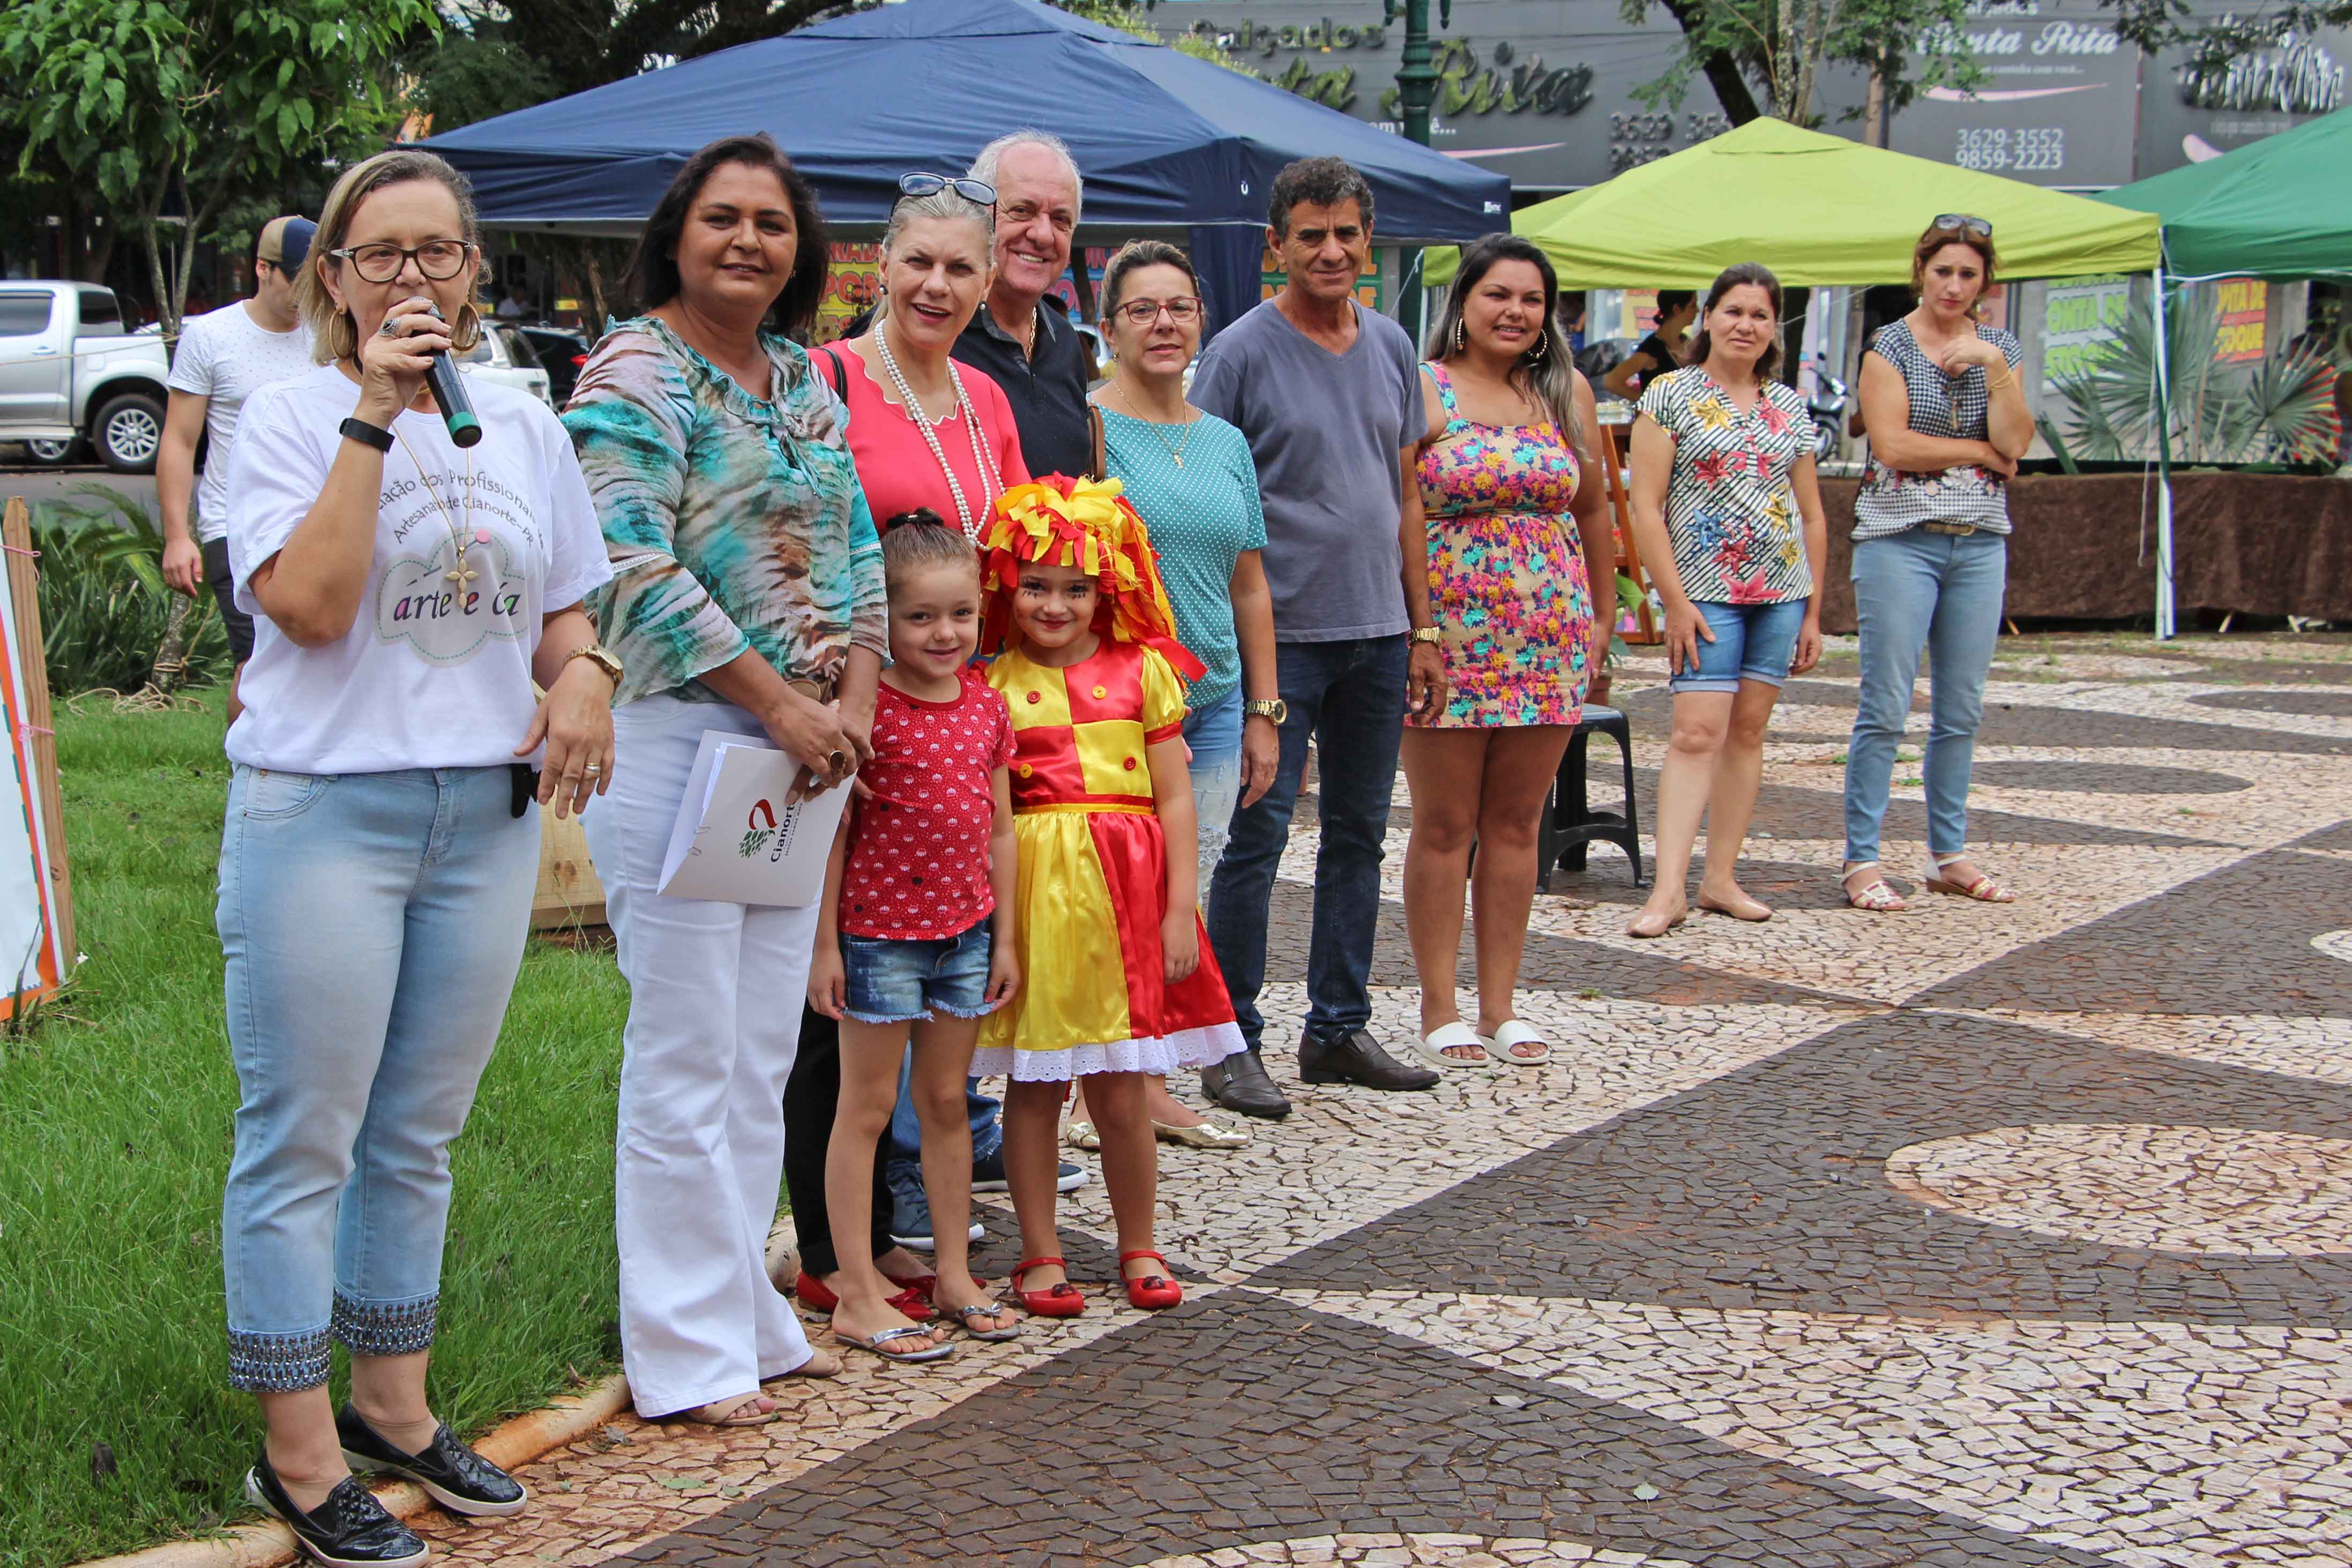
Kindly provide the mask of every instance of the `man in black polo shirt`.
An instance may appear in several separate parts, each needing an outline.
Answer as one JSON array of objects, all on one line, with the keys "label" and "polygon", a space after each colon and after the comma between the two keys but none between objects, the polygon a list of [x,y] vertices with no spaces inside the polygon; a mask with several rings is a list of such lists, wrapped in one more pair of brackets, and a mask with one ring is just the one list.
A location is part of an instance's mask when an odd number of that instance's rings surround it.
[{"label": "man in black polo shirt", "polygon": [[970,174],[996,189],[995,274],[989,295],[951,352],[957,360],[984,371],[997,382],[1012,406],[1026,466],[1034,476],[1086,474],[1095,461],[1087,403],[1090,358],[1077,331],[1060,311],[1042,307],[1041,300],[1068,268],[1082,196],[1079,173],[1064,142],[1044,132],[1024,130],[1003,136],[982,150]]}]

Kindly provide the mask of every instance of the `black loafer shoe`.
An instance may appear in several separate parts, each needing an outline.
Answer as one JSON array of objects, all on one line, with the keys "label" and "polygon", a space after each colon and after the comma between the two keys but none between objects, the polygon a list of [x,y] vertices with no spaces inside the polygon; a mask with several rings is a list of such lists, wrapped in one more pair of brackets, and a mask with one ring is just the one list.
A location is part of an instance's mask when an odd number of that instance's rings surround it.
[{"label": "black loafer shoe", "polygon": [[421,1539],[389,1513],[354,1477],[341,1479],[317,1509],[307,1513],[292,1503],[264,1452],[246,1478],[245,1493],[254,1505],[285,1522],[295,1535],[300,1552],[328,1568],[418,1568],[427,1561],[428,1550]]},{"label": "black loafer shoe", "polygon": [[1215,1104],[1236,1113],[1266,1120],[1279,1120],[1290,1113],[1292,1106],[1269,1078],[1255,1048],[1232,1055],[1202,1069],[1201,1082],[1203,1091]]},{"label": "black loafer shoe", "polygon": [[347,1403],[337,1414],[337,1428],[345,1460],[354,1471],[391,1474],[415,1482],[446,1510],[468,1517],[503,1517],[521,1511],[530,1499],[527,1490],[499,1468],[457,1440],[446,1426],[438,1426],[431,1443],[422,1454],[403,1454],[379,1434]]},{"label": "black loafer shoe", "polygon": [[1441,1075],[1434,1069],[1409,1066],[1391,1058],[1368,1031],[1359,1029],[1336,1041],[1303,1035],[1299,1049],[1301,1078],[1308,1084],[1351,1083],[1381,1090],[1423,1090],[1435,1087]]}]

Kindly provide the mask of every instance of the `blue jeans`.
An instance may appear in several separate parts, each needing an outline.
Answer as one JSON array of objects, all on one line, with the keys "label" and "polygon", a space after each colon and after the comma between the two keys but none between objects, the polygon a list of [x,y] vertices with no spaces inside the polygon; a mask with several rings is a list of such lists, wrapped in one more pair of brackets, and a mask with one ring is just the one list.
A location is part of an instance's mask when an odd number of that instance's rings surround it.
[{"label": "blue jeans", "polygon": [[327,1382],[331,1334],[358,1355],[399,1355],[428,1349],[434,1335],[451,1185],[446,1152],[465,1123],[500,1028],[525,944],[541,841],[536,809],[513,816],[511,772],[503,766],[319,776],[238,766],[232,772],[219,864],[216,923],[224,952],[227,1034],[241,1092],[221,1228],[232,1386],[265,1392],[300,1391]]},{"label": "blue jeans", "polygon": [[1802,599],[1766,604],[1735,604],[1725,602],[1695,602],[1715,640],[1697,638],[1698,664],[1670,677],[1671,691],[1736,693],[1742,680],[1754,680],[1780,688],[1787,679],[1810,600]]},{"label": "blue jeans", "polygon": [[1182,735],[1192,752],[1189,770],[1197,823],[1198,894],[1204,908],[1207,904],[1214,873],[1223,853],[1241,788],[1242,690],[1238,686],[1187,713]]},{"label": "blue jeans", "polygon": [[1381,898],[1380,871],[1402,732],[1409,660],[1407,638],[1399,636],[1276,645],[1278,685],[1287,707],[1276,782],[1255,805],[1236,811],[1207,910],[1207,931],[1243,1033],[1252,1048],[1259,1047],[1265,1024],[1255,1003],[1265,982],[1271,892],[1303,779],[1310,735],[1318,759],[1320,823],[1308,963],[1307,1035],[1337,1042],[1370,1021],[1369,979]]},{"label": "blue jeans", "polygon": [[1953,536],[1916,529],[1854,545],[1852,569],[1860,632],[1861,689],[1848,755],[1844,799],[1847,862],[1877,861],[1894,760],[1905,727],[1923,646],[1930,655],[1931,719],[1922,773],[1927,799],[1929,851],[1936,855],[1958,855],[1967,846],[1966,800],[1984,690],[2000,626],[2005,584],[2006,536],[1993,531]]}]

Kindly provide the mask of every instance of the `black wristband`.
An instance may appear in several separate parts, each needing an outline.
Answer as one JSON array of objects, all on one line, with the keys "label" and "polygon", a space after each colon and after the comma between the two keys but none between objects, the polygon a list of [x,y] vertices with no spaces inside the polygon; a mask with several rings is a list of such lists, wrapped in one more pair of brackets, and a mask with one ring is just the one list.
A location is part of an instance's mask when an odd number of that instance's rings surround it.
[{"label": "black wristband", "polygon": [[365,422],[355,417],[346,417],[339,427],[341,437],[373,448],[379,452],[388,452],[394,445],[394,437],[389,430]]}]

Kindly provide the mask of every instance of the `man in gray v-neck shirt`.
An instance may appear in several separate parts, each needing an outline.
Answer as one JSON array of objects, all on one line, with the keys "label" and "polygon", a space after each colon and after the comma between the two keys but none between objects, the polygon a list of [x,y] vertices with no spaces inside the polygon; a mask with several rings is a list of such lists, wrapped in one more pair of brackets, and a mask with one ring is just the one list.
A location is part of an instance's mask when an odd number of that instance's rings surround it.
[{"label": "man in gray v-neck shirt", "polygon": [[1206,927],[1250,1051],[1203,1070],[1203,1088],[1226,1109],[1266,1118],[1287,1114],[1288,1104],[1265,1074],[1259,1054],[1270,899],[1313,739],[1318,760],[1318,847],[1300,1070],[1306,1082],[1353,1082],[1381,1089],[1429,1089],[1439,1075],[1392,1059],[1370,1033],[1369,978],[1381,899],[1380,869],[1405,710],[1444,703],[1444,672],[1428,607],[1426,548],[1412,458],[1425,424],[1413,346],[1402,326],[1356,303],[1355,287],[1370,256],[1373,195],[1361,175],[1339,159],[1295,162],[1276,176],[1269,206],[1270,237],[1287,266],[1286,288],[1223,331],[1202,357],[1190,394],[1192,404],[1236,426],[1251,444],[1267,525],[1263,563],[1272,592],[1282,715],[1277,777],[1262,799],[1235,812],[1228,844],[1212,883]]}]

